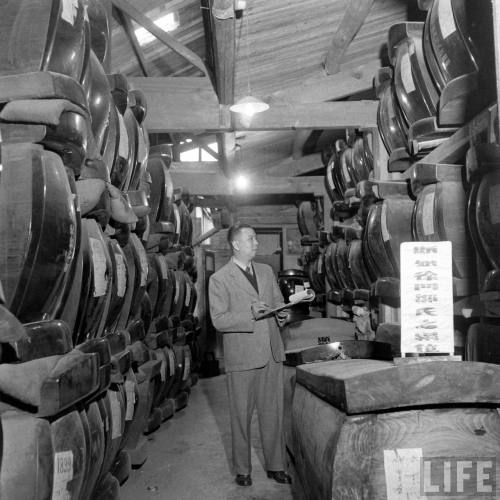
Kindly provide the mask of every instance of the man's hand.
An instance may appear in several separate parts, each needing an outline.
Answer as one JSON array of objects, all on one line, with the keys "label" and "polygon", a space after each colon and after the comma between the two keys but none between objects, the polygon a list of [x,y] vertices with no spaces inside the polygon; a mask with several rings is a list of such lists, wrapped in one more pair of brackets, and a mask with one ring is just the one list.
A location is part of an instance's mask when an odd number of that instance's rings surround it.
[{"label": "man's hand", "polygon": [[282,327],[287,323],[289,319],[290,309],[284,309],[282,310],[277,312],[275,316],[279,327],[281,328]]},{"label": "man's hand", "polygon": [[270,306],[263,302],[257,301],[259,302],[256,302],[252,303],[251,308],[254,319],[257,319],[271,310]]}]

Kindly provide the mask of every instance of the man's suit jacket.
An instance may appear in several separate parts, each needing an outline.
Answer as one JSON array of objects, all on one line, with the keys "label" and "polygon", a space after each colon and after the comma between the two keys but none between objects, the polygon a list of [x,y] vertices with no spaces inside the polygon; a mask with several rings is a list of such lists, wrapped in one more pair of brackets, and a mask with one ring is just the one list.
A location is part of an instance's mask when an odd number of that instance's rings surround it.
[{"label": "man's suit jacket", "polygon": [[211,276],[209,282],[209,302],[211,318],[216,329],[223,333],[224,361],[226,371],[241,371],[263,367],[271,359],[280,362],[285,360],[284,349],[276,319],[272,317],[256,321],[253,317],[251,309],[251,304],[258,301],[264,302],[272,308],[282,305],[284,301],[272,269],[268,264],[253,263],[257,281],[259,294],[235,263],[231,260]]}]

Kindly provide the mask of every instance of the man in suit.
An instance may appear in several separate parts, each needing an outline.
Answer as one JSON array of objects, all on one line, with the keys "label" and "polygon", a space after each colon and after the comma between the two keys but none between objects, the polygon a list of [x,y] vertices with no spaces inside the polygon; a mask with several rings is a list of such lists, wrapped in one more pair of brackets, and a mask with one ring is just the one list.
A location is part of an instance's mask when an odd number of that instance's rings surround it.
[{"label": "man in suit", "polygon": [[258,318],[274,308],[285,304],[271,266],[253,262],[258,246],[256,234],[252,226],[237,223],[228,230],[228,242],[232,251],[232,257],[230,261],[210,277],[209,286],[210,313],[215,328],[223,334],[224,359],[230,408],[233,464],[237,484],[241,486],[251,486],[251,449],[250,430],[253,411],[257,408],[267,476],[280,483],[291,483],[290,477],[284,470],[285,451],[282,428],[283,416],[283,373],[284,349],[278,325],[283,326],[288,313],[269,314],[263,319]]}]

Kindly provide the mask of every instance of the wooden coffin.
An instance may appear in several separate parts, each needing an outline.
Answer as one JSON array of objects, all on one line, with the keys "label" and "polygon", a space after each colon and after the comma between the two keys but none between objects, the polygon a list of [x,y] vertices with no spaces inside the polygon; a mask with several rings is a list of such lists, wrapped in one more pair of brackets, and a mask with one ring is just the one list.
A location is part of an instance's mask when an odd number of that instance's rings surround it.
[{"label": "wooden coffin", "polygon": [[[364,498],[376,499],[399,498],[420,498],[424,475],[420,460],[434,460],[433,466],[443,468],[443,460],[479,460],[483,457],[496,460],[500,455],[500,418],[496,406],[500,402],[495,388],[500,372],[498,366],[481,363],[441,361],[396,365],[388,362],[369,360],[347,360],[298,366],[292,413],[293,451],[297,473],[307,499],[341,499]],[[475,480],[464,483],[465,498],[476,498],[477,484]],[[434,484],[441,484],[441,490],[434,490],[433,496],[443,499],[451,496],[444,492],[443,477],[439,483],[433,475]],[[498,480],[499,472],[494,468],[493,479]]]},{"label": "wooden coffin", "polygon": [[399,277],[400,243],[407,241],[412,241],[411,226],[411,219],[414,206],[413,200],[408,197],[394,197],[387,198],[381,202],[375,203],[370,209],[365,230],[363,242],[363,251],[367,258],[367,263],[371,268],[371,273],[377,277]]},{"label": "wooden coffin", "polygon": [[67,324],[59,320],[48,320],[33,323],[29,323],[24,325],[26,336],[21,340],[2,344],[1,349],[1,358],[2,362],[25,362],[48,356],[60,355],[68,353],[73,347],[70,330]]},{"label": "wooden coffin", "polygon": [[77,240],[77,218],[66,171],[59,157],[33,144],[2,145],[2,181],[0,188],[0,275],[9,309],[24,323],[53,318],[60,308],[69,277]]},{"label": "wooden coffin", "polygon": [[105,69],[108,67],[110,60],[110,55],[111,49],[110,45],[111,37],[111,21],[108,17],[105,3],[104,5],[100,0],[90,0],[88,3],[87,13],[88,13],[90,29],[90,46]]},{"label": "wooden coffin", "polygon": [[69,10],[63,0],[40,0],[35,2],[21,1],[8,3],[2,13],[1,29],[2,35],[2,48],[0,58],[0,73],[6,75],[39,71],[50,71],[64,74],[79,81],[88,57],[87,38],[89,28],[86,7],[83,2],[76,2]]},{"label": "wooden coffin", "polygon": [[85,442],[85,436],[82,422],[78,411],[74,410],[59,417],[50,424],[54,454],[54,467],[52,498],[79,498],[85,479],[85,473],[87,461]]},{"label": "wooden coffin", "polygon": [[82,224],[85,228],[83,234],[87,236],[87,240],[84,246],[84,258],[87,262],[87,268],[89,272],[90,283],[87,292],[86,306],[83,315],[83,325],[80,331],[79,342],[83,342],[85,338],[93,338],[102,335],[104,328],[104,324],[103,315],[105,315],[109,306],[109,298],[112,293],[112,266],[110,253],[102,231],[95,220],[91,219],[83,219]]},{"label": "wooden coffin", "polygon": [[83,486],[80,497],[82,500],[92,498],[92,493],[96,485],[103,464],[105,449],[105,434],[103,422],[97,401],[92,401],[80,414],[83,423],[86,417],[88,425],[88,440],[86,443],[87,469]]},{"label": "wooden coffin", "polygon": [[100,393],[106,390],[109,386],[111,379],[111,352],[108,339],[104,336],[103,338],[93,339],[89,339],[75,347],[80,351],[86,353],[94,353],[98,355],[98,371],[99,369],[98,377],[99,381],[98,392]]},{"label": "wooden coffin", "polygon": [[34,500],[51,498],[54,472],[54,455],[49,422],[26,413],[11,410],[1,412],[0,417],[2,441],[0,476],[0,499],[18,499]]},{"label": "wooden coffin", "polygon": [[106,392],[104,398],[99,400],[99,407],[107,436],[106,450],[104,455],[100,478],[103,478],[109,471],[122,445],[124,429],[125,429],[125,403],[124,394],[119,385],[113,384],[111,388]]},{"label": "wooden coffin", "polygon": [[413,220],[414,235],[417,241],[452,241],[452,256],[453,276],[457,278],[471,278],[475,272],[472,268],[474,264],[472,246],[466,227],[466,217],[467,205],[466,194],[461,180],[455,181],[439,182],[435,184],[428,184],[420,191],[417,198]]},{"label": "wooden coffin", "polygon": [[[1,392],[17,405],[29,407],[31,411],[37,412],[38,416],[51,416],[57,414],[96,391],[98,387],[98,361],[97,354],[85,354],[74,350],[64,356],[51,356],[22,363],[12,364],[0,364],[1,384]],[[78,379],[78,385],[74,381]]]},{"label": "wooden coffin", "polygon": [[84,90],[91,120],[91,127],[98,151],[101,151],[104,145],[105,133],[109,123],[112,103],[112,99],[110,86],[101,63],[92,49],[90,51],[88,61],[81,82],[82,86]]}]

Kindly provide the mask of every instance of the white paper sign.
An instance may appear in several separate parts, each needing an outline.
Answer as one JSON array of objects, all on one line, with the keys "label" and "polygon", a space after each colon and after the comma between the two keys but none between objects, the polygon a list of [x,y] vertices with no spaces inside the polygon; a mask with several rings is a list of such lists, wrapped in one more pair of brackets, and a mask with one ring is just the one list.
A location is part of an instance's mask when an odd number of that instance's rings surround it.
[{"label": "white paper sign", "polygon": [[116,275],[117,297],[124,297],[126,290],[126,283],[127,279],[126,272],[126,267],[124,259],[122,254],[116,253],[115,252],[116,270]]},{"label": "white paper sign", "polygon": [[62,0],[61,18],[66,21],[73,26],[75,19],[77,15],[78,7],[78,0]]},{"label": "white paper sign", "polygon": [[169,365],[169,372],[170,376],[173,376],[175,373],[176,362],[174,353],[172,349],[168,349]]},{"label": "white paper sign", "polygon": [[121,405],[116,392],[114,391],[109,391],[109,399],[111,408],[112,426],[112,434],[111,438],[114,439],[120,437],[122,434],[121,430],[122,422],[122,416]]},{"label": "white paper sign", "polygon": [[400,73],[401,75],[402,81],[405,91],[409,94],[416,90],[415,84],[413,78],[411,65],[410,61],[410,57],[409,53],[404,53],[401,58],[401,69]]},{"label": "white paper sign", "polygon": [[66,451],[56,452],[54,456],[53,486],[52,493],[52,500],[69,500],[71,497],[70,493],[67,489],[67,483],[73,479],[73,453],[70,449]]},{"label": "white paper sign", "polygon": [[405,500],[422,498],[420,495],[420,472],[422,453],[422,449],[406,449],[384,450],[384,466],[386,482],[387,496],[387,500]]},{"label": "white paper sign", "polygon": [[451,0],[438,0],[438,19],[441,32],[444,39],[446,38],[456,31],[456,26],[454,18],[452,9]]},{"label": "white paper sign", "polygon": [[101,241],[95,238],[90,237],[89,239],[92,253],[92,258],[94,273],[94,297],[98,297],[102,296],[106,293],[108,282],[106,274],[107,269],[106,266],[106,258]]},{"label": "white paper sign", "polygon": [[402,243],[400,252],[401,260],[401,351],[403,358],[406,353],[417,353],[421,354],[436,353],[442,353],[453,354],[454,350],[452,264],[452,245],[448,240],[439,242],[408,242]]}]

